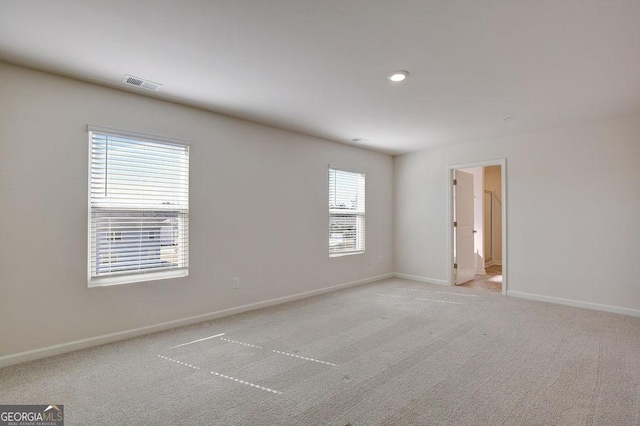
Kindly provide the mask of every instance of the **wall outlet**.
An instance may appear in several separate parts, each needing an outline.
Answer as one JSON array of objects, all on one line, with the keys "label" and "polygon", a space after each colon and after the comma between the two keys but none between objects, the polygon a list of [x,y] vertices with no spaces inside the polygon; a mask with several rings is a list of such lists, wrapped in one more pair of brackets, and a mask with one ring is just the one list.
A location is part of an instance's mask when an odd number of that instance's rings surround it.
[{"label": "wall outlet", "polygon": [[238,289],[239,287],[239,281],[240,281],[239,277],[233,277],[232,280],[232,288],[234,289]]}]

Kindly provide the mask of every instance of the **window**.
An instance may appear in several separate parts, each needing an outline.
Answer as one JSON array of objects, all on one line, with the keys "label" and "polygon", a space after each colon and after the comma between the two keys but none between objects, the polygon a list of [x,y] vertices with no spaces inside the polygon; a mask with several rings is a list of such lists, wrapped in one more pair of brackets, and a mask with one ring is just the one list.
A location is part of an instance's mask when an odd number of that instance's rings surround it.
[{"label": "window", "polygon": [[365,249],[365,173],[352,171],[329,166],[329,205],[330,221],[329,244],[329,253],[332,257],[350,254],[362,253]]},{"label": "window", "polygon": [[188,193],[189,171],[189,147],[186,143],[89,126],[90,151],[89,202],[89,286],[98,286],[150,280],[188,275],[188,232],[189,206]]}]

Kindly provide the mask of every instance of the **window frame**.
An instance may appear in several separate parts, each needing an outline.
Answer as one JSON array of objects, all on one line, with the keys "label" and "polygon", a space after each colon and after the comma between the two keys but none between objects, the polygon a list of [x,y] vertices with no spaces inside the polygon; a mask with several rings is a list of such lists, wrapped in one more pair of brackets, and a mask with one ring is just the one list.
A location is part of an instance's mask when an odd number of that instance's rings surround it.
[{"label": "window frame", "polygon": [[[366,172],[358,169],[331,164],[329,164],[327,175],[328,182],[327,187],[327,199],[330,203],[331,199],[331,174],[332,170],[361,175],[363,180],[363,195],[364,199],[361,211],[335,209],[331,209],[330,204],[328,205],[328,219],[329,237],[327,241],[327,249],[330,258],[364,254],[366,250]],[[356,231],[356,240],[361,233],[361,246],[353,250],[336,252],[332,251],[331,242],[331,224],[333,215],[348,215],[356,217],[356,221],[361,221],[362,233]]]},{"label": "window frame", "polygon": [[[185,277],[189,275],[189,260],[190,256],[189,249],[190,238],[189,215],[190,172],[189,167],[191,145],[188,141],[172,138],[99,126],[89,124],[87,128],[88,144],[88,169],[87,173],[88,191],[87,206],[88,204],[87,221],[87,283],[89,288],[152,281],[173,278]],[[92,195],[93,182],[92,178],[93,160],[92,155],[93,133],[163,144],[179,145],[187,147],[187,197],[186,208],[175,210],[183,210],[186,214],[186,244],[185,266],[179,268],[157,271],[130,273],[126,273],[110,276],[93,276],[92,263]]]}]

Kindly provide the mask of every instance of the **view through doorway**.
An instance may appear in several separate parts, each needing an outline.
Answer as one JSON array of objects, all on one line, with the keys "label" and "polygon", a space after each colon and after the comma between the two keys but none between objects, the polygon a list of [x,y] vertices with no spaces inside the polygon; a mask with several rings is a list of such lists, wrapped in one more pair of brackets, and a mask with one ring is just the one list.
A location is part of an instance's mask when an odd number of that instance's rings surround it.
[{"label": "view through doorway", "polygon": [[502,291],[502,265],[494,265],[485,268],[485,274],[476,274],[473,280],[467,282],[460,285],[462,287],[480,289],[498,293]]},{"label": "view through doorway", "polygon": [[451,179],[450,196],[450,228],[449,247],[451,259],[450,284],[486,290],[492,292],[506,294],[506,159],[448,166]]}]

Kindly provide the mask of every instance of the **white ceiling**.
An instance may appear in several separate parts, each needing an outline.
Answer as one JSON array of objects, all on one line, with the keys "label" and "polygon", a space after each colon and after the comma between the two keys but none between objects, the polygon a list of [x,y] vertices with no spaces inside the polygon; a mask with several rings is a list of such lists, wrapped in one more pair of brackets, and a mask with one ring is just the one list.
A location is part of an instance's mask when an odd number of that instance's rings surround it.
[{"label": "white ceiling", "polygon": [[[640,0],[282,0],[192,0],[26,1],[0,0],[0,59],[126,90],[120,82],[126,73],[165,85],[158,94],[133,87],[134,91],[349,144],[351,138],[366,138],[371,149],[397,154],[471,140],[511,135],[599,119],[640,112]],[[410,76],[404,83],[391,83],[385,76],[395,69],[408,69]]]}]

